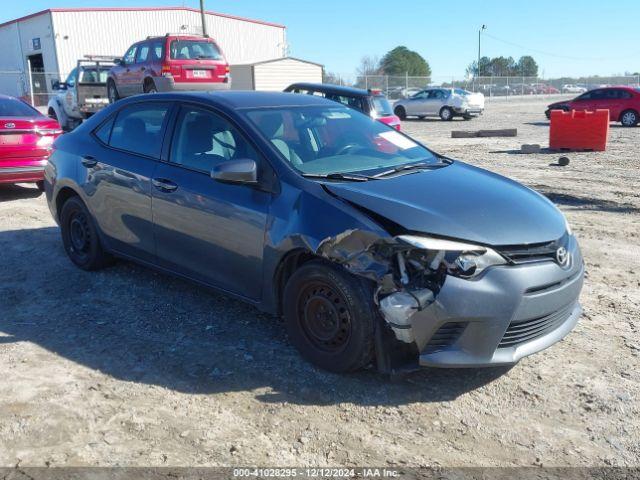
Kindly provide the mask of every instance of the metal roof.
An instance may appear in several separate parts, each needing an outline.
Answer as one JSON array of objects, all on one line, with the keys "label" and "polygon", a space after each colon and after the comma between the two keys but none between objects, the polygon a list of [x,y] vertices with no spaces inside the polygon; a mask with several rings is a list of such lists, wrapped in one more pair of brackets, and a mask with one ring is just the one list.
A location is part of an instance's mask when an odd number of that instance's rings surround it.
[{"label": "metal roof", "polygon": [[[187,7],[88,7],[84,8],[50,8],[8,21],[0,24],[1,27],[53,12],[100,12],[123,11],[128,11],[132,12],[139,11],[174,11],[179,10],[200,13],[199,9]],[[248,22],[270,26],[280,28],[287,28],[284,25],[260,20],[253,19],[227,14],[211,11],[207,11],[205,13],[211,15]]]}]

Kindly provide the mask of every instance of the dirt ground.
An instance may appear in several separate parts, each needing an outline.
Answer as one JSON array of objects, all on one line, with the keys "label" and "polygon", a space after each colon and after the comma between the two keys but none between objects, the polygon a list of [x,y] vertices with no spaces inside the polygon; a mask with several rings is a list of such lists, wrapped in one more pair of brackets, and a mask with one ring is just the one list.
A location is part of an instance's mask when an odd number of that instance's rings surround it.
[{"label": "dirt ground", "polygon": [[[235,300],[125,262],[96,274],[75,269],[66,257],[43,196],[28,186],[5,187],[0,190],[0,466],[126,465],[131,466],[247,465],[296,466],[348,465],[473,466],[541,465],[550,466],[640,466],[640,128],[626,129],[612,124],[608,152],[571,154],[569,167],[554,166],[558,154],[517,155],[521,143],[548,143],[548,123],[543,115],[545,100],[496,100],[488,104],[485,116],[468,122],[405,121],[404,129],[442,153],[506,175],[543,192],[565,212],[581,244],[588,269],[582,297],[584,315],[576,328],[565,340],[509,369],[471,370],[424,370],[391,380],[372,371],[341,376],[325,373],[306,364],[288,343],[279,321]],[[518,127],[518,138],[450,139],[451,129]]]}]

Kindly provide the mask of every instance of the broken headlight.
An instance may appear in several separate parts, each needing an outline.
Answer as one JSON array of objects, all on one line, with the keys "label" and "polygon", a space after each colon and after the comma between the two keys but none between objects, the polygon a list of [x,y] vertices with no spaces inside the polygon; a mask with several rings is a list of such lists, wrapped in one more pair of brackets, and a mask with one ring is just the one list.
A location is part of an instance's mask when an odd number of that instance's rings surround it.
[{"label": "broken headlight", "polygon": [[507,262],[500,254],[488,247],[461,242],[424,236],[400,235],[397,239],[427,253],[425,260],[429,269],[436,271],[444,267],[448,274],[467,279],[474,278],[487,268],[493,266],[506,264]]}]

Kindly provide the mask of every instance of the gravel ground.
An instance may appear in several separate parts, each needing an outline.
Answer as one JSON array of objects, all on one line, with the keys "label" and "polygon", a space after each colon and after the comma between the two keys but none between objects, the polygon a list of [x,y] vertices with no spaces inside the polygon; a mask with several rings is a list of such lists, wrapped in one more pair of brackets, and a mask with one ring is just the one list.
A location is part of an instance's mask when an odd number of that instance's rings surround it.
[{"label": "gravel ground", "polygon": [[[582,245],[588,272],[582,298],[585,316],[565,340],[509,369],[459,370],[425,370],[391,379],[371,371],[338,377],[312,368],[289,346],[279,321],[235,300],[125,262],[95,274],[74,269],[63,253],[59,232],[48,211],[44,197],[26,185],[0,188],[0,372],[0,466],[126,465],[135,466],[223,465],[352,465],[471,466],[540,465],[551,466],[640,465],[640,334],[640,252],[639,248],[640,216],[640,130],[612,126],[608,152],[571,154],[569,167],[554,166],[558,154],[517,155],[521,143],[547,144],[548,129],[542,100],[489,102],[485,116],[468,122],[406,121],[403,128],[440,152],[516,179],[545,193],[565,212]],[[518,138],[450,139],[451,129],[518,127]]]}]

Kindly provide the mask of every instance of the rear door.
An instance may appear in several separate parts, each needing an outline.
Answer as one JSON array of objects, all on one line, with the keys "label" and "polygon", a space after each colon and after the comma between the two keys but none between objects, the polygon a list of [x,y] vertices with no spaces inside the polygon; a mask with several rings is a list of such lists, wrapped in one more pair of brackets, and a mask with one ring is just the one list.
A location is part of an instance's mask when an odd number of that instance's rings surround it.
[{"label": "rear door", "polygon": [[131,69],[131,94],[139,94],[144,92],[144,80],[147,74],[148,63],[151,57],[151,48],[149,42],[143,42],[138,44],[135,58],[135,62]]},{"label": "rear door", "polygon": [[86,142],[78,152],[82,156],[80,168],[84,169],[86,179],[83,187],[87,195],[88,205],[104,236],[109,248],[119,253],[152,263],[156,261],[151,206],[151,181],[160,156],[169,113],[172,104],[168,102],[147,101],[126,105],[94,131],[95,142]]},{"label": "rear door", "polygon": [[153,195],[153,214],[157,256],[161,266],[200,281],[252,299],[260,298],[265,228],[272,194],[251,186],[220,183],[211,179],[210,172],[217,163],[244,158],[254,159],[258,163],[260,172],[266,165],[251,143],[229,120],[211,110],[199,106],[183,105],[177,118],[168,163],[161,163],[155,173]]},{"label": "rear door", "polygon": [[446,105],[446,101],[449,96],[448,91],[441,89],[434,89],[429,92],[429,96],[426,103],[426,111],[428,115],[438,115],[442,107]]}]

